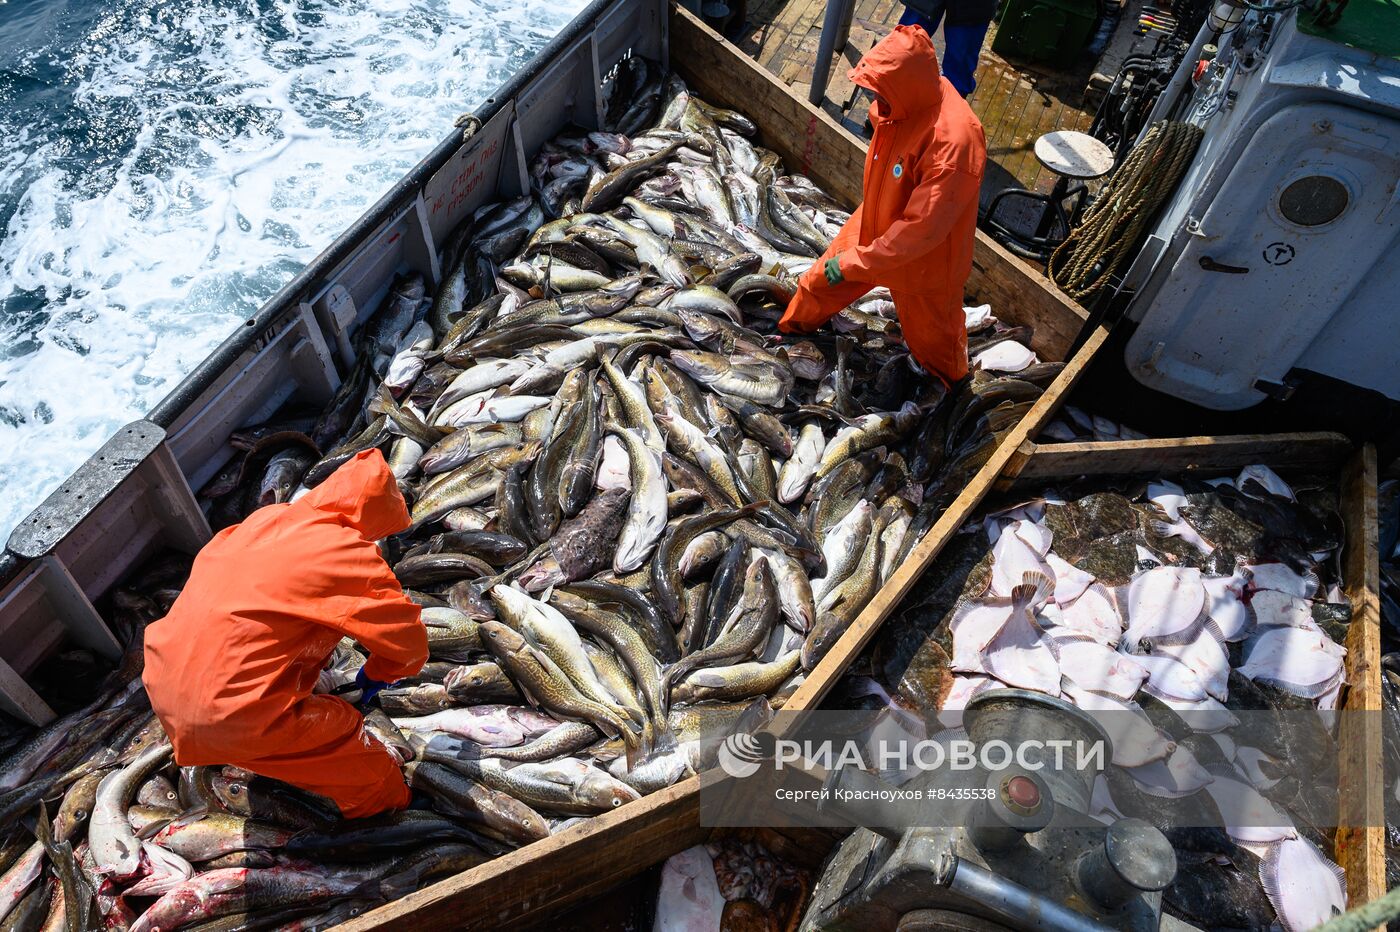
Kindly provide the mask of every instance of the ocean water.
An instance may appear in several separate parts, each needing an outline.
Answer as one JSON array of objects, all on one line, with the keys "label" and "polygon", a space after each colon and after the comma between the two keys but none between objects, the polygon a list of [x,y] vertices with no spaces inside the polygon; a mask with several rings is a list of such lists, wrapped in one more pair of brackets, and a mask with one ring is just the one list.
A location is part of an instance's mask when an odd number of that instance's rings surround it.
[{"label": "ocean water", "polygon": [[456,116],[477,106],[579,12],[586,0],[0,0],[0,544],[18,521],[122,424],[142,416],[212,349],[448,133]]}]

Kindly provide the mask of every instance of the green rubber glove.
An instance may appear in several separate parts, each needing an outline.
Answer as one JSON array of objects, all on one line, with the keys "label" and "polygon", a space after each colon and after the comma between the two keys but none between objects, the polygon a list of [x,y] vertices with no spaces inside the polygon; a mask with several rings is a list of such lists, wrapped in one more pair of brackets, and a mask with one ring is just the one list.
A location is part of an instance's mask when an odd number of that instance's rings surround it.
[{"label": "green rubber glove", "polygon": [[841,271],[839,259],[839,255],[827,260],[824,267],[824,274],[829,285],[834,286],[844,282],[844,277]]}]

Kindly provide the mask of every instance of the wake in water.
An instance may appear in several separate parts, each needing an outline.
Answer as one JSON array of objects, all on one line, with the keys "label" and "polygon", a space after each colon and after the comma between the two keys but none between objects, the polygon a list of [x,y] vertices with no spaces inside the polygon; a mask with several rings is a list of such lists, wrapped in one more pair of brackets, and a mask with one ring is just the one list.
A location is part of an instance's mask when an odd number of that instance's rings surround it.
[{"label": "wake in water", "polygon": [[474,109],[584,7],[583,0],[372,0],[242,0],[114,0],[91,12],[70,9],[63,0],[13,0],[0,11],[0,484],[0,543],[25,514],[124,423],[142,416],[212,349],[439,141],[459,114]]}]

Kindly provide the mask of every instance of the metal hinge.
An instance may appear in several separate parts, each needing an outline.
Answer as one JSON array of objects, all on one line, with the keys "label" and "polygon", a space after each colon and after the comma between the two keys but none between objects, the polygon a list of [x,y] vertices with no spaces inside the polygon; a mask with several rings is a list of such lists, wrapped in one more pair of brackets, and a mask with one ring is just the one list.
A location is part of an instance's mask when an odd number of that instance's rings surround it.
[{"label": "metal hinge", "polygon": [[1276,381],[1265,379],[1256,379],[1253,385],[1254,389],[1264,394],[1273,400],[1282,402],[1291,398],[1297,389],[1297,382],[1288,376],[1282,381]]}]

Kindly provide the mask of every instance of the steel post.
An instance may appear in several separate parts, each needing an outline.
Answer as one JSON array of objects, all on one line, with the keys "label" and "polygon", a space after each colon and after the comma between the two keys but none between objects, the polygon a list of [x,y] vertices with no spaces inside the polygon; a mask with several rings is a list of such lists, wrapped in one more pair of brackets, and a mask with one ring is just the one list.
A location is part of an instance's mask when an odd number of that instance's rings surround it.
[{"label": "steel post", "polygon": [[809,96],[809,101],[818,107],[824,99],[833,57],[845,44],[853,11],[853,0],[828,0],[825,12],[818,53],[816,57]]}]

